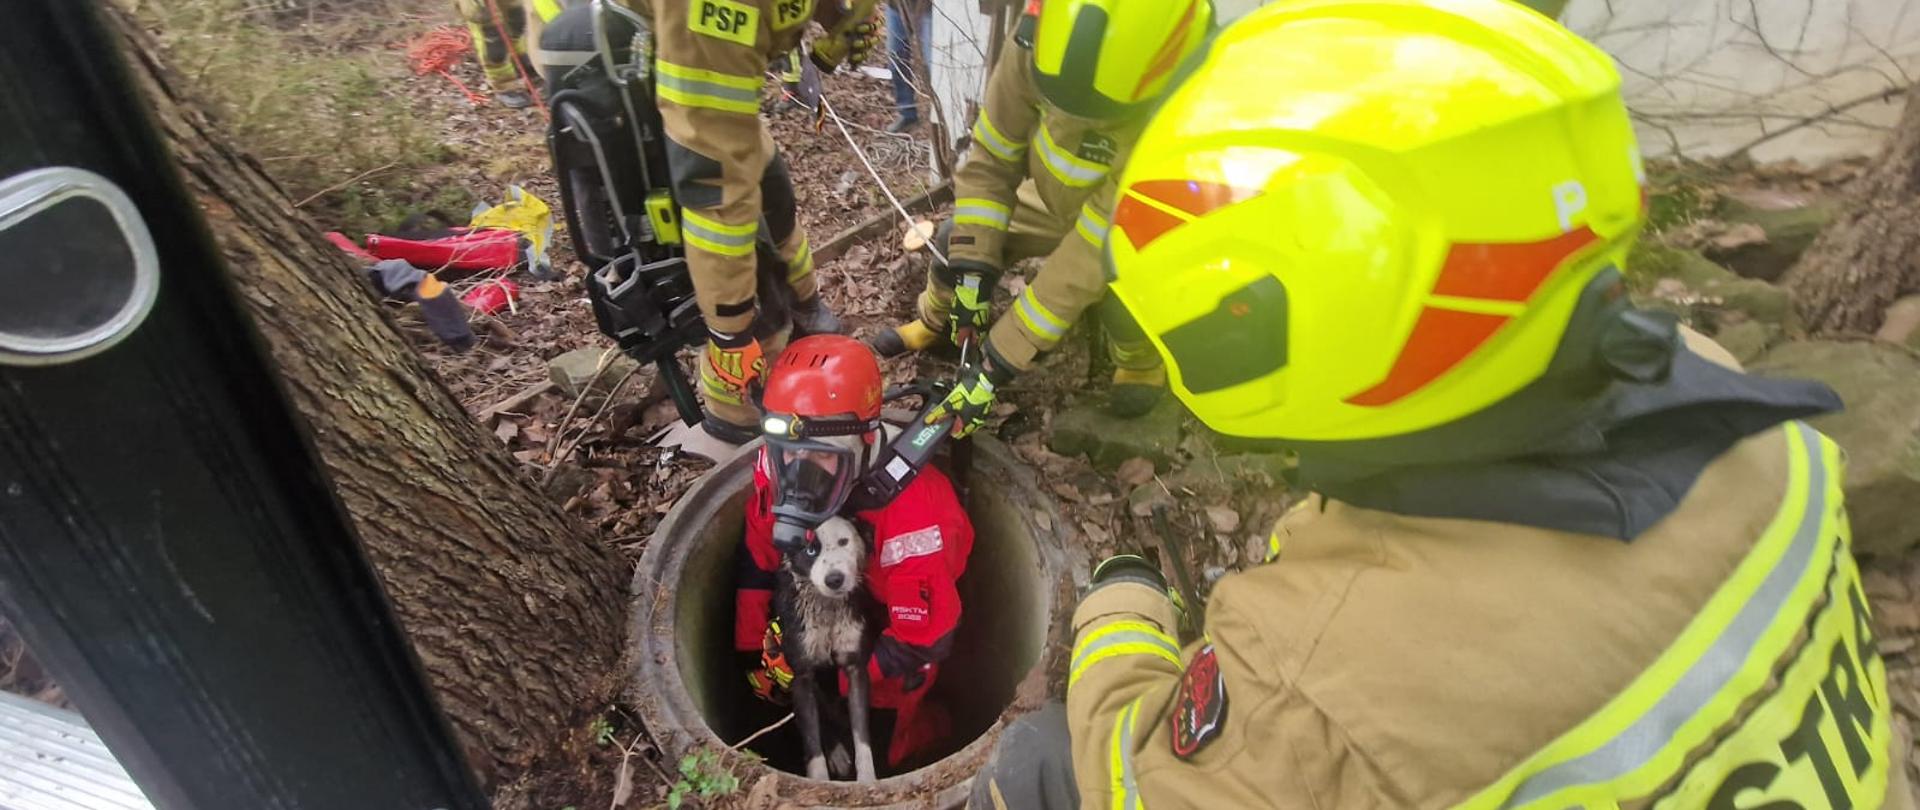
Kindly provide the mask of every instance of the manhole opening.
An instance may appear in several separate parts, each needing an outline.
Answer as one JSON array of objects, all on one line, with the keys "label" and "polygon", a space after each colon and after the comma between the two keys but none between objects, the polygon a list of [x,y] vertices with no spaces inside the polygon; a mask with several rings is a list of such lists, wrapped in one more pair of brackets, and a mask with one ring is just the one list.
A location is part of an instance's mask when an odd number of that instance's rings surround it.
[{"label": "manhole opening", "polygon": [[[1008,482],[977,474],[969,480],[968,506],[977,538],[965,573],[958,583],[964,611],[952,655],[944,662],[930,699],[940,701],[952,719],[951,733],[933,754],[890,768],[885,761],[893,712],[876,712],[872,737],[882,778],[928,766],[958,751],[988,731],[1013,698],[1016,686],[1040,658],[1047,638],[1050,583],[1035,538],[1007,494]],[[688,552],[675,594],[677,664],[694,706],[717,737],[731,744],[781,719],[789,710],[757,699],[748,686],[743,675],[758,658],[732,649],[734,583],[748,482],[745,476],[729,476],[725,502],[701,531]],[[769,766],[791,773],[804,773],[799,734],[793,722],[756,740],[749,748],[765,757]]]}]

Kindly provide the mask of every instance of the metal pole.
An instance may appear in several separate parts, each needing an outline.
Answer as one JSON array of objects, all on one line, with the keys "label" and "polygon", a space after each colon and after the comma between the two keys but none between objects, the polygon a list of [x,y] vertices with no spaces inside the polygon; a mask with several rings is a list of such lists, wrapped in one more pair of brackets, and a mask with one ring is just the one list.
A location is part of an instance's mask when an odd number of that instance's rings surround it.
[{"label": "metal pole", "polygon": [[93,1],[8,3],[9,21],[0,28],[0,605],[156,806],[169,809],[310,808],[485,808],[379,586],[237,300],[213,243],[120,59],[120,44]]}]

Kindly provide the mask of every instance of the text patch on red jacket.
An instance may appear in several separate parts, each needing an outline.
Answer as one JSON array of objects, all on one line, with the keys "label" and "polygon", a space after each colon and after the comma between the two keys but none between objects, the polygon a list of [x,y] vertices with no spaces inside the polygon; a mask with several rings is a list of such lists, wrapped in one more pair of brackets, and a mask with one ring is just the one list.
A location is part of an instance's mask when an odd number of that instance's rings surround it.
[{"label": "text patch on red jacket", "polygon": [[932,583],[926,575],[895,578],[893,595],[888,601],[890,626],[905,638],[916,637],[911,628],[925,625],[932,621],[933,605]]}]

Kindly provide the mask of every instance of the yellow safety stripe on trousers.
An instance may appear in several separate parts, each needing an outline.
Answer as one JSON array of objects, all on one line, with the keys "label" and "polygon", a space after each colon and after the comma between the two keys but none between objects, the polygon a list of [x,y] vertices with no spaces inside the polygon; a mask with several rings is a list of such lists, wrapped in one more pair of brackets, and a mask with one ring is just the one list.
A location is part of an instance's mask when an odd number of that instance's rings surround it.
[{"label": "yellow safety stripe on trousers", "polygon": [[[1795,647],[1826,590],[1836,557],[1844,557],[1846,542],[1837,447],[1801,422],[1785,427],[1789,472],[1785,498],[1756,544],[1663,654],[1602,708],[1460,806],[1466,808],[1606,806],[1649,795],[1682,774],[1713,782],[1705,791],[1749,789],[1726,773],[1703,773],[1688,758],[1712,741],[1719,752],[1746,734],[1759,713],[1744,715],[1743,725],[1729,734],[1724,727],[1772,685],[1779,660]],[[1754,749],[1776,757],[1789,747],[1777,737]],[[1786,693],[1784,680],[1773,697],[1805,697]],[[1694,803],[1673,806],[1705,806],[1696,794]],[[1756,773],[1741,767],[1741,778]]]},{"label": "yellow safety stripe on trousers", "polygon": [[738,257],[753,254],[758,231],[758,222],[751,222],[733,226],[704,216],[691,209],[682,209],[682,233],[684,241],[689,245],[716,254]]},{"label": "yellow safety stripe on trousers", "polygon": [[1056,342],[1063,337],[1070,326],[1068,322],[1058,317],[1037,300],[1034,294],[1034,288],[1030,286],[1016,300],[1014,309],[1021,321],[1030,331],[1043,338],[1049,343]]},{"label": "yellow safety stripe on trousers", "polygon": [[956,224],[981,226],[1005,232],[1009,227],[1011,220],[1011,209],[1007,205],[985,198],[960,198],[955,201],[954,220]]},{"label": "yellow safety stripe on trousers", "polygon": [[1109,771],[1110,806],[1115,810],[1144,810],[1144,802],[1139,793],[1133,768],[1134,726],[1143,696],[1136,698],[1116,715],[1110,740]]},{"label": "yellow safety stripe on trousers", "polygon": [[1008,163],[1018,162],[1027,149],[1027,143],[1023,141],[1016,141],[1007,137],[991,123],[984,108],[978,116],[972,132],[973,139],[995,157]]},{"label": "yellow safety stripe on trousers", "polygon": [[674,64],[663,60],[656,60],[657,90],[660,98],[688,107],[704,108],[753,115],[759,112],[759,90],[762,76],[741,76]]},{"label": "yellow safety stripe on trousers", "polygon": [[1042,124],[1039,130],[1039,152],[1048,170],[1058,180],[1066,186],[1082,188],[1095,185],[1106,177],[1109,167],[1082,159],[1067,152],[1055,142],[1046,126]]},{"label": "yellow safety stripe on trousers", "polygon": [[788,282],[794,282],[804,278],[814,272],[814,262],[807,237],[803,235],[801,244],[793,259],[788,261],[789,272],[787,278]]},{"label": "yellow safety stripe on trousers", "polygon": [[1164,659],[1178,668],[1180,664],[1180,651],[1177,642],[1169,635],[1150,623],[1132,620],[1119,620],[1099,627],[1088,633],[1075,644],[1070,668],[1069,689],[1095,664],[1116,657],[1136,655],[1151,655]]},{"label": "yellow safety stripe on trousers", "polygon": [[1109,228],[1108,220],[1095,209],[1091,205],[1082,206],[1081,214],[1076,224],[1076,230],[1080,236],[1096,248],[1100,248],[1104,246]]}]

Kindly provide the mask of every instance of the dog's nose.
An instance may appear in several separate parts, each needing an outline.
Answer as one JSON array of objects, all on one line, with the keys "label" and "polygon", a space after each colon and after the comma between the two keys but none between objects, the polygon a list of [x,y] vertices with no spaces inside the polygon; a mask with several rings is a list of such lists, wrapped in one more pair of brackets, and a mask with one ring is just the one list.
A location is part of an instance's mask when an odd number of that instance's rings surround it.
[{"label": "dog's nose", "polygon": [[824,582],[828,588],[838,590],[845,584],[845,576],[841,573],[837,572],[833,572],[826,575]]}]

